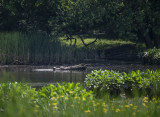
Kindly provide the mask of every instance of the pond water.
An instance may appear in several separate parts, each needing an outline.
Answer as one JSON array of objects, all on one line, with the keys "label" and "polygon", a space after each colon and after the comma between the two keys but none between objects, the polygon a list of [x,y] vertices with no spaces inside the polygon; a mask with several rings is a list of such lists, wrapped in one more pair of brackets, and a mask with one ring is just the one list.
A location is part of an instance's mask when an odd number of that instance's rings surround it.
[{"label": "pond water", "polygon": [[60,83],[65,82],[79,82],[83,83],[84,80],[87,73],[82,71],[48,71],[48,68],[46,71],[42,71],[40,68],[40,71],[33,72],[29,71],[19,72],[0,72],[0,79],[3,81],[13,81],[26,83],[34,87],[38,87],[50,84],[52,84],[50,83],[54,84],[58,82]]},{"label": "pond water", "polygon": [[53,84],[57,83],[58,81],[59,83],[66,82],[79,82],[83,83],[84,80],[87,73],[84,71],[53,71],[53,69],[31,69],[33,70],[21,71],[12,71],[4,70],[0,72],[0,80],[3,81],[13,81],[26,83],[34,87],[39,87],[47,85],[52,83]]},{"label": "pond water", "polygon": [[47,85],[52,83],[53,84],[57,83],[58,81],[59,83],[66,82],[79,82],[84,83],[84,80],[87,74],[91,72],[93,70],[97,70],[101,69],[105,70],[105,69],[118,71],[121,72],[129,72],[133,70],[134,71],[140,69],[140,70],[151,69],[155,70],[156,69],[160,69],[160,66],[147,66],[135,64],[121,64],[117,65],[101,64],[92,64],[89,68],[88,66],[86,71],[64,71],[59,70],[53,71],[53,66],[30,66],[20,65],[22,66],[13,65],[7,66],[9,65],[4,66],[0,66],[0,82],[2,81],[4,82],[9,81],[23,82],[28,84],[34,87],[39,87]]}]

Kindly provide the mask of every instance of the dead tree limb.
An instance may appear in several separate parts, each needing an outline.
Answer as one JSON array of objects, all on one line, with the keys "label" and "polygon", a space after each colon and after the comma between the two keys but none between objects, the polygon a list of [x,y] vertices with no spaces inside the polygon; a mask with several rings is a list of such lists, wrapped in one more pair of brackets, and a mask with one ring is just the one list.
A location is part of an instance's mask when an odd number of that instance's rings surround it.
[{"label": "dead tree limb", "polygon": [[63,40],[68,40],[66,41],[70,40],[70,47],[72,44],[72,40],[74,39],[75,40],[74,47],[76,44],[76,38],[74,38],[70,35],[67,35],[67,38]]},{"label": "dead tree limb", "polygon": [[[74,45],[75,46],[76,46],[77,38],[75,38],[71,35],[67,35],[67,38],[63,40],[68,40],[66,41],[70,40],[70,45],[71,47],[72,43],[73,38],[75,40]],[[98,38],[96,38],[93,42],[86,44],[84,41],[83,37],[79,35],[77,35],[81,40],[84,46],[86,46],[86,47],[96,42]]]},{"label": "dead tree limb", "polygon": [[83,39],[79,34],[78,36],[81,40],[84,46],[86,46],[86,47],[96,42],[98,38],[96,38],[93,42],[86,44]]}]

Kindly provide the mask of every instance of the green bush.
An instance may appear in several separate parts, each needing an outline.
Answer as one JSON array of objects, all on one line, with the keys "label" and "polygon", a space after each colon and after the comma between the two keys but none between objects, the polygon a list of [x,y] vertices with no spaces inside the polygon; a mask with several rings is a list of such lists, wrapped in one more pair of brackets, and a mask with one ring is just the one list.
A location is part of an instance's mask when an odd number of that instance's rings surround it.
[{"label": "green bush", "polygon": [[42,88],[39,93],[41,95],[39,96],[45,97],[51,99],[49,98],[56,97],[64,95],[62,96],[67,96],[76,97],[74,96],[81,97],[92,97],[93,95],[92,96],[92,91],[86,91],[80,83],[62,83],[61,86],[58,82],[57,85],[54,85],[50,84],[49,86],[43,87]]},{"label": "green bush", "polygon": [[91,74],[88,74],[85,79],[86,88],[89,90],[93,90],[95,95],[98,96],[102,96],[107,93],[106,92],[114,96],[114,95],[118,96],[120,94],[124,93],[128,96],[133,96],[137,95],[141,96],[143,95],[147,95],[151,97],[156,96],[160,96],[160,70],[155,71],[151,71],[149,70],[143,71],[137,70],[136,72],[134,71],[131,72],[127,74],[128,73],[121,73],[113,71],[108,70],[102,71],[104,70],[98,70],[100,71],[94,70],[96,71],[92,71]]},{"label": "green bush", "polygon": [[95,70],[90,73],[92,74],[88,74],[85,79],[86,88],[90,90],[92,90],[97,93],[96,94],[100,95],[105,93],[106,95],[106,92],[111,94],[114,95],[120,94],[120,90],[121,84],[122,86],[124,82],[122,73],[119,73],[114,71],[104,70],[106,71],[101,70],[97,71],[98,70]]},{"label": "green bush", "polygon": [[140,52],[140,57],[141,57],[144,64],[160,64],[160,49],[152,48],[154,49],[149,49],[141,53]]}]

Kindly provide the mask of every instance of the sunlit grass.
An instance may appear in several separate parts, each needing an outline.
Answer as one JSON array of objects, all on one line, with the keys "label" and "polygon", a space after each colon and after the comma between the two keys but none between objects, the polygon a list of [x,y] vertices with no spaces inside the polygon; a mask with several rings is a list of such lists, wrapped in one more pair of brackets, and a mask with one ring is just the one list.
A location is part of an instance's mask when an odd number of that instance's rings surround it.
[{"label": "sunlit grass", "polygon": [[91,52],[86,48],[77,48],[69,46],[61,42],[57,39],[57,37],[50,36],[46,34],[39,32],[26,33],[16,32],[0,32],[0,64],[52,64],[80,62],[84,60],[85,59],[95,58],[96,54],[97,55],[96,51],[92,52]]},{"label": "sunlit grass", "polygon": [[[122,40],[123,39],[99,39],[94,43],[86,47],[85,47],[80,38],[74,37],[77,38],[75,47],[74,45],[74,41],[76,40],[72,40],[72,44],[69,40],[67,41],[65,37],[60,37],[60,38],[47,35],[47,34],[40,32],[25,33],[17,32],[0,32],[0,64],[46,64],[73,63],[82,62],[87,59],[97,59],[98,55],[97,50],[109,48],[126,44],[135,44],[134,42]],[[87,45],[95,40],[95,38],[85,38],[84,41]],[[138,45],[141,49],[142,45],[142,44]]]},{"label": "sunlit grass", "polygon": [[[134,42],[122,40],[123,39],[98,39],[95,43],[89,46],[88,47],[88,48],[97,49],[112,48],[110,47],[120,46],[126,44],[135,44]],[[73,38],[72,42],[72,44],[70,40],[66,40],[65,41],[66,37],[60,37],[59,40],[62,41],[60,42],[69,46],[74,46],[75,41]],[[82,42],[80,38],[76,37],[75,38],[77,39],[76,44],[76,46],[74,47],[81,48],[85,47]],[[87,45],[88,44],[94,41],[96,38],[85,38],[84,41]]]}]

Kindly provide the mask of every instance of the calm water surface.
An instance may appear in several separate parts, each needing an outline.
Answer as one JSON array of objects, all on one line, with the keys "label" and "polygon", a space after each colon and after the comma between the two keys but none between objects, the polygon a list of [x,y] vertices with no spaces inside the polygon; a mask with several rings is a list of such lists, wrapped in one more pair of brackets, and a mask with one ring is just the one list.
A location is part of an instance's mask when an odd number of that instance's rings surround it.
[{"label": "calm water surface", "polygon": [[8,70],[8,69],[0,72],[0,80],[3,81],[13,81],[26,83],[32,86],[42,86],[50,84],[54,84],[58,82],[60,83],[65,82],[79,82],[83,83],[86,76],[87,72],[83,71],[53,71],[53,69],[40,69],[20,70]]},{"label": "calm water surface", "polygon": [[[42,86],[47,85],[51,83],[54,84],[58,82],[60,83],[65,82],[79,82],[84,83],[84,80],[87,74],[96,69],[97,70],[101,69],[105,70],[105,69],[118,71],[121,72],[127,72],[139,70],[144,70],[148,69],[153,70],[151,69],[156,70],[160,69],[160,66],[138,65],[140,64],[121,64],[117,65],[101,64],[92,64],[91,67],[87,67],[87,70],[85,71],[59,71],[61,70],[53,71],[53,66],[38,66],[22,65],[18,66],[16,65],[12,65],[0,66],[0,82],[3,81],[10,81],[23,82],[27,83],[32,86]],[[5,74],[4,72],[5,70]]]}]

